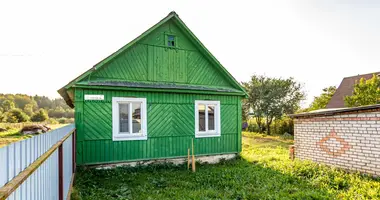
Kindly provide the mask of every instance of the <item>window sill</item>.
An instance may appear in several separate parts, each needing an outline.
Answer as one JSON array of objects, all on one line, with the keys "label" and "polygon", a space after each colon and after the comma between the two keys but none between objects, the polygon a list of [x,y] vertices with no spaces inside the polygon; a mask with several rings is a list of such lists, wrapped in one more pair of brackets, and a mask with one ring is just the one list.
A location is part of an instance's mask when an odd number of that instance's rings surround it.
[{"label": "window sill", "polygon": [[124,141],[139,140],[147,140],[147,136],[145,135],[137,135],[133,136],[113,136],[113,141]]},{"label": "window sill", "polygon": [[195,138],[200,138],[215,137],[219,137],[222,135],[219,133],[196,133],[195,136]]}]

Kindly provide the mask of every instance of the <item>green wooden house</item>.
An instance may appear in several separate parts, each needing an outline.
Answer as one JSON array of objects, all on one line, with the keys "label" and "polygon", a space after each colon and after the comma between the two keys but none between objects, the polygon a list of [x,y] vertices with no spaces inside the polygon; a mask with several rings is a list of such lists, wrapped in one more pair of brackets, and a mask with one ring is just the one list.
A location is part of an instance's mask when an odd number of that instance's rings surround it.
[{"label": "green wooden house", "polygon": [[226,154],[235,154],[241,151],[241,101],[246,95],[244,89],[226,70],[195,36],[178,16],[175,12],[171,12],[168,16],[126,45],[69,83],[58,91],[70,107],[75,107],[75,120],[77,132],[76,141],[77,148],[76,155],[78,165],[84,165],[187,157],[187,151],[191,146],[191,140],[194,138],[196,156],[208,156]]}]

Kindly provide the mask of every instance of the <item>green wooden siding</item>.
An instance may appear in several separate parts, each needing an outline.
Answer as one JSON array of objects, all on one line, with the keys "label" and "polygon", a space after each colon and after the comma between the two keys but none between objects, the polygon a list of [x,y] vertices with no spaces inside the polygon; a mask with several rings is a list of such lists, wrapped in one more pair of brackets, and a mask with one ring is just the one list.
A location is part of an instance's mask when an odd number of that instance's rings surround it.
[{"label": "green wooden siding", "polygon": [[[75,104],[77,135],[77,164],[90,164],[115,162],[187,156],[187,148],[190,148],[191,142],[191,138],[194,138],[194,100],[218,100],[221,104],[221,137],[199,138],[195,139],[195,151],[197,155],[231,153],[236,153],[240,151],[241,147],[241,105],[240,103],[241,97],[237,96],[208,95],[186,94],[151,92],[137,92],[110,90],[81,89],[77,88],[75,91]],[[136,141],[112,141],[112,97],[143,97],[147,99],[148,140]],[[105,98],[103,101],[84,101],[84,94],[103,94]]]},{"label": "green wooden siding", "polygon": [[188,83],[188,77],[187,70],[188,66],[187,55],[187,51],[183,50],[179,50],[162,47],[148,46],[148,81],[159,82]]},{"label": "green wooden siding", "polygon": [[[120,54],[100,69],[93,72],[86,80],[108,80],[131,81],[157,82],[172,83],[178,83],[192,85],[214,86],[215,85],[232,88],[236,89],[221,71],[211,63],[209,59],[196,49],[190,38],[180,30],[174,21],[168,21],[142,40]],[[178,47],[174,48],[167,47],[165,41],[166,34],[171,34],[175,35]]]},{"label": "green wooden siding", "polygon": [[[204,155],[230,153],[236,153],[241,151],[241,99],[246,93],[239,84],[223,67],[200,42],[179,18],[177,14],[173,12],[146,32],[116,52],[97,64],[92,68],[58,91],[70,106],[75,105],[75,120],[77,131],[77,161],[79,165],[155,159],[187,156],[187,151],[195,134],[195,100],[215,100],[220,101],[221,118],[221,137],[199,138],[195,139],[195,155]],[[112,97],[142,97],[147,99],[147,140],[129,141],[112,141]],[[105,99],[100,101],[84,101],[84,94],[99,94],[104,95]],[[175,35],[175,47],[167,47],[167,35]]]},{"label": "green wooden siding", "polygon": [[169,21],[163,24],[159,27],[153,31],[139,42],[139,43],[143,44],[156,46],[161,47],[165,47],[167,46],[165,37],[169,34],[175,36],[176,38],[176,42],[177,42],[176,46],[178,49],[191,50],[195,51],[198,50],[195,45],[194,45],[192,40],[189,40],[189,39],[188,35],[181,30],[175,22],[174,20],[169,20]]},{"label": "green wooden siding", "polygon": [[91,80],[101,79],[114,80],[142,81],[146,81],[148,76],[147,57],[147,45],[136,45],[132,48],[128,49],[128,51],[124,52],[114,59],[101,69],[94,72],[91,76]]}]

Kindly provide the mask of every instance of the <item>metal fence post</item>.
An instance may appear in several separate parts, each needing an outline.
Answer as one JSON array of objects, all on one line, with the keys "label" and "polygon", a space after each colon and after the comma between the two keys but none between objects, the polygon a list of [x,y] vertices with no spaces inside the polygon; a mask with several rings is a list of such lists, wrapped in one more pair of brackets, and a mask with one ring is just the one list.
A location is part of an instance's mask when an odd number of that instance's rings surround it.
[{"label": "metal fence post", "polygon": [[59,190],[59,197],[58,195],[59,200],[63,200],[64,199],[63,196],[63,145],[61,144],[58,149],[58,163],[59,171],[58,169],[59,177],[59,184],[58,182]]},{"label": "metal fence post", "polygon": [[72,173],[75,173],[76,169],[76,132],[75,130],[72,136]]}]

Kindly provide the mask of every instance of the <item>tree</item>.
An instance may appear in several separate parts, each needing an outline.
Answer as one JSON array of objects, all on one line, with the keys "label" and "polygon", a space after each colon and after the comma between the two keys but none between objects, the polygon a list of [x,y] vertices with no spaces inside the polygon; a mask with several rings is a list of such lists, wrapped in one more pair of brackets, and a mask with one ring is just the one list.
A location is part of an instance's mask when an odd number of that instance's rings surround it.
[{"label": "tree", "polygon": [[297,82],[292,78],[285,79],[279,78],[273,78],[262,76],[258,76],[254,75],[249,82],[243,82],[243,85],[248,93],[249,97],[247,102],[249,106],[253,109],[253,114],[255,118],[260,130],[263,130],[263,119],[265,119],[265,122],[267,133],[270,134],[270,126],[275,118],[281,118],[285,114],[291,114],[295,112],[299,107],[300,101],[304,99],[305,95],[303,91],[301,91],[301,84]]},{"label": "tree", "polygon": [[49,119],[48,115],[46,111],[47,110],[42,109],[38,109],[40,110],[34,114],[31,119],[34,122],[42,122],[47,120],[48,119]]},{"label": "tree", "polygon": [[13,101],[8,100],[4,100],[2,103],[2,107],[4,111],[5,112],[9,111],[15,108],[15,105]]},{"label": "tree", "polygon": [[245,122],[248,120],[249,109],[249,105],[246,99],[243,99],[242,106],[242,121]]},{"label": "tree", "polygon": [[42,108],[47,109],[52,108],[52,102],[48,97],[44,96],[39,96],[35,95],[33,98],[37,103],[39,108]]},{"label": "tree", "polygon": [[29,96],[24,94],[16,94],[14,97],[14,102],[16,107],[22,109],[24,109],[25,105],[33,103],[34,100]]},{"label": "tree", "polygon": [[64,108],[63,110],[63,108],[59,106],[59,107],[54,108],[56,109],[49,109],[48,111],[48,115],[51,117],[56,118],[60,118],[65,117],[65,112],[66,112]]},{"label": "tree", "polygon": [[24,107],[24,111],[27,115],[31,117],[33,115],[34,111],[34,105],[30,103],[28,105],[27,103]]},{"label": "tree", "polygon": [[29,116],[26,115],[22,110],[18,108],[14,108],[3,114],[3,120],[4,122],[13,123],[25,122],[29,121]]},{"label": "tree", "polygon": [[4,115],[3,110],[0,106],[0,122],[4,121],[3,120]]},{"label": "tree", "polygon": [[367,80],[363,78],[358,82],[354,85],[354,90],[352,95],[350,96],[346,96],[344,100],[347,107],[354,107],[368,105],[376,104],[380,103],[380,78],[376,75],[374,74],[372,78],[368,80]]},{"label": "tree", "polygon": [[48,111],[48,116],[54,118],[63,118],[61,117],[70,118],[74,118],[74,110],[67,106],[65,101],[61,98],[51,99],[45,96],[40,96],[36,95],[32,97],[24,94],[0,94],[0,107],[3,111],[3,117],[6,112],[15,108],[19,108],[23,110],[29,117],[32,117],[34,113],[38,112],[39,108],[43,108]]},{"label": "tree", "polygon": [[75,114],[74,113],[74,109],[69,108],[67,109],[66,109],[65,113],[65,117],[68,118],[74,118]]},{"label": "tree", "polygon": [[52,101],[52,108],[61,107],[65,109],[71,109],[62,98],[57,98],[53,100]]},{"label": "tree", "polygon": [[331,87],[324,88],[322,94],[319,96],[314,98],[313,102],[312,102],[307,110],[308,111],[316,110],[321,109],[327,108],[326,107],[327,105],[336,91],[337,88],[334,86],[329,86]]},{"label": "tree", "polygon": [[253,117],[255,118],[259,131],[262,132],[263,128],[263,123],[262,123],[264,115],[263,112],[261,98],[263,95],[264,91],[266,88],[264,87],[268,84],[264,83],[268,80],[263,76],[255,76],[255,75],[251,77],[251,81],[249,82],[242,82],[243,87],[245,88],[248,94],[249,95],[247,100],[244,105],[244,108],[248,110],[251,108],[253,109]]}]

